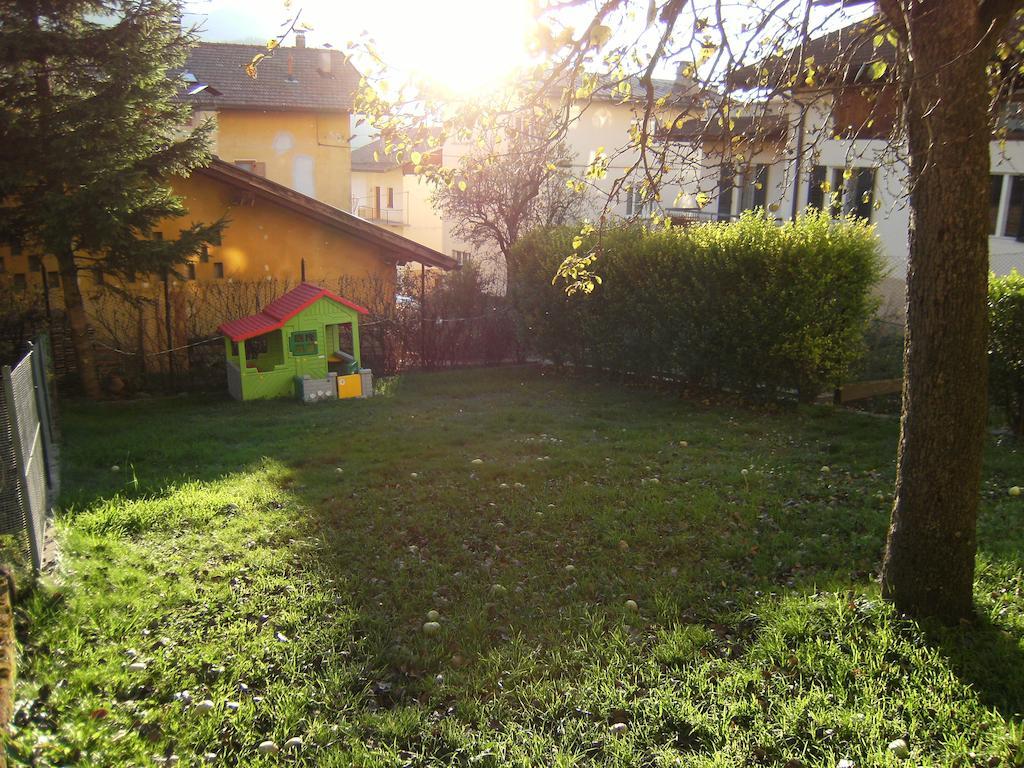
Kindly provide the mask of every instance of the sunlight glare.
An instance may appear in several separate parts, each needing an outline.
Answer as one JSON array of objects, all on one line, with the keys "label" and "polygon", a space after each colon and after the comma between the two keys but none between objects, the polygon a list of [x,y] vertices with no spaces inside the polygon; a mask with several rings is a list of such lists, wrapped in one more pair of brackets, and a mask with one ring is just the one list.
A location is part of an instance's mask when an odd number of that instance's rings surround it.
[{"label": "sunlight glare", "polygon": [[[496,86],[518,68],[528,64],[527,42],[532,26],[530,3],[526,0],[435,0],[429,3],[395,2],[387,4],[393,23],[387,25],[376,23],[369,29],[389,67],[402,76],[429,81],[433,84],[463,94],[475,93]],[[351,29],[351,14],[346,14],[345,24]]]}]

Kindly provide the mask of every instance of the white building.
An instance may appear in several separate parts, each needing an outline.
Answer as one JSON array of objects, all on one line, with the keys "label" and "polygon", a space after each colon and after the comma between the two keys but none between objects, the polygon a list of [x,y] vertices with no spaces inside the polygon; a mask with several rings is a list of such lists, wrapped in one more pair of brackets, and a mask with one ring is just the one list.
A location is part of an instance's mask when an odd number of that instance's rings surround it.
[{"label": "white building", "polygon": [[[880,288],[883,299],[882,313],[898,316],[903,313],[910,219],[906,180],[908,176],[903,144],[890,140],[897,117],[895,84],[872,81],[868,72],[872,60],[895,54],[891,47],[847,46],[847,40],[863,38],[865,27],[878,23],[873,17],[812,41],[805,53],[820,65],[833,61],[833,70],[819,70],[819,88],[798,90],[786,99],[746,106],[747,115],[727,121],[712,116],[690,121],[671,134],[683,154],[701,159],[697,188],[708,196],[702,213],[725,220],[748,208],[765,207],[783,221],[809,206],[865,217],[876,229],[889,271]],[[1015,269],[1024,272],[1024,133],[1009,119],[1004,141],[991,141],[990,267],[998,275]],[[772,77],[792,78],[791,59],[785,56],[737,74],[738,85],[772,85]],[[669,211],[685,217],[689,211]]]}]

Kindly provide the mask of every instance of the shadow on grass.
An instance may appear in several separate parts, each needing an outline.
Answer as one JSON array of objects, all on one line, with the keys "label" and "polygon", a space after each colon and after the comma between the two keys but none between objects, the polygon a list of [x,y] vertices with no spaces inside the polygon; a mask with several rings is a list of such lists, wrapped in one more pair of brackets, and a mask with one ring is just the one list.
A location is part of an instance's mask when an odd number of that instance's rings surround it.
[{"label": "shadow on grass", "polygon": [[[667,636],[683,625],[703,625],[713,639],[693,655],[745,696],[737,714],[721,714],[732,730],[751,730],[760,722],[767,734],[771,705],[834,686],[837,702],[861,686],[858,653],[878,656],[879,687],[845,707],[871,711],[870,695],[892,698],[882,679],[892,652],[893,678],[910,681],[925,702],[926,679],[919,669],[933,657],[914,656],[906,641],[898,653],[881,647],[893,622],[869,574],[876,568],[888,513],[873,495],[890,490],[894,424],[816,412],[765,414],[743,409],[707,407],[592,382],[565,382],[525,368],[409,377],[393,384],[394,397],[307,406],[289,402],[237,404],[219,399],[87,406],[68,425],[71,499],[79,509],[102,507],[114,493],[123,498],[160,500],[188,483],[205,485],[203,503],[229,509],[229,485],[248,476],[252,485],[272,486],[276,499],[295,507],[291,528],[260,539],[262,546],[294,551],[296,581],[315,572],[353,612],[358,649],[351,658],[362,668],[348,692],[372,702],[361,728],[384,728],[375,712],[467,706],[466,720],[493,720],[489,706],[507,696],[503,689],[525,679],[542,725],[545,706],[572,713],[584,704],[560,691],[578,684],[602,723],[654,697],[622,682],[642,677]],[[1021,712],[1024,666],[1018,640],[989,624],[928,635],[931,645],[965,683],[1006,718]],[[136,531],[173,529],[160,515],[200,529],[205,511],[191,519],[177,500],[150,508]],[[818,744],[830,728],[815,723],[799,734],[799,743]],[[442,627],[434,636],[422,632],[428,610],[438,610]],[[663,656],[687,668],[679,637]],[[276,470],[252,483],[264,457]],[[834,764],[831,752],[813,755],[811,764]],[[695,686],[715,685],[704,673],[690,675]],[[687,695],[713,697],[724,693],[699,687]],[[711,712],[734,705],[711,698]]]},{"label": "shadow on grass", "polygon": [[1002,627],[994,624],[986,617],[979,617],[974,624],[953,628],[940,626],[926,622],[921,624],[928,642],[947,660],[951,668],[961,681],[976,691],[982,703],[995,709],[1007,720],[1020,719],[1024,713],[1024,652],[1021,648],[1021,638]]}]

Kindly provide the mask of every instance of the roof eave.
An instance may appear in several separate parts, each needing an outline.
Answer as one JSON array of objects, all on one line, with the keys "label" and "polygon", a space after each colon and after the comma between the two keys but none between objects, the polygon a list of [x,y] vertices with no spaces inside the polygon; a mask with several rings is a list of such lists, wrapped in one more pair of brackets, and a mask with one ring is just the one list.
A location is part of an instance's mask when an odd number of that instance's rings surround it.
[{"label": "roof eave", "polygon": [[358,217],[298,192],[278,183],[253,174],[216,157],[210,165],[196,172],[243,189],[354,236],[398,251],[402,256],[394,256],[396,262],[414,261],[445,269],[454,269],[457,265],[455,259],[387,230]]}]

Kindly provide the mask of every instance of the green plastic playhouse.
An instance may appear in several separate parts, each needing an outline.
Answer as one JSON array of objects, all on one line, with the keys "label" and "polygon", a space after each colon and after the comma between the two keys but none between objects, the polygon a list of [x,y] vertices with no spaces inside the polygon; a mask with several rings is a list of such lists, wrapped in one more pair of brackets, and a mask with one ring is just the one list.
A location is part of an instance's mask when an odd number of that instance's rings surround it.
[{"label": "green plastic playhouse", "polygon": [[309,283],[302,284],[269,304],[257,314],[222,324],[219,329],[225,336],[228,388],[234,399],[247,400],[295,396],[306,402],[343,397],[369,396],[372,391],[370,372],[360,368],[358,320],[368,310],[325,289]]}]

